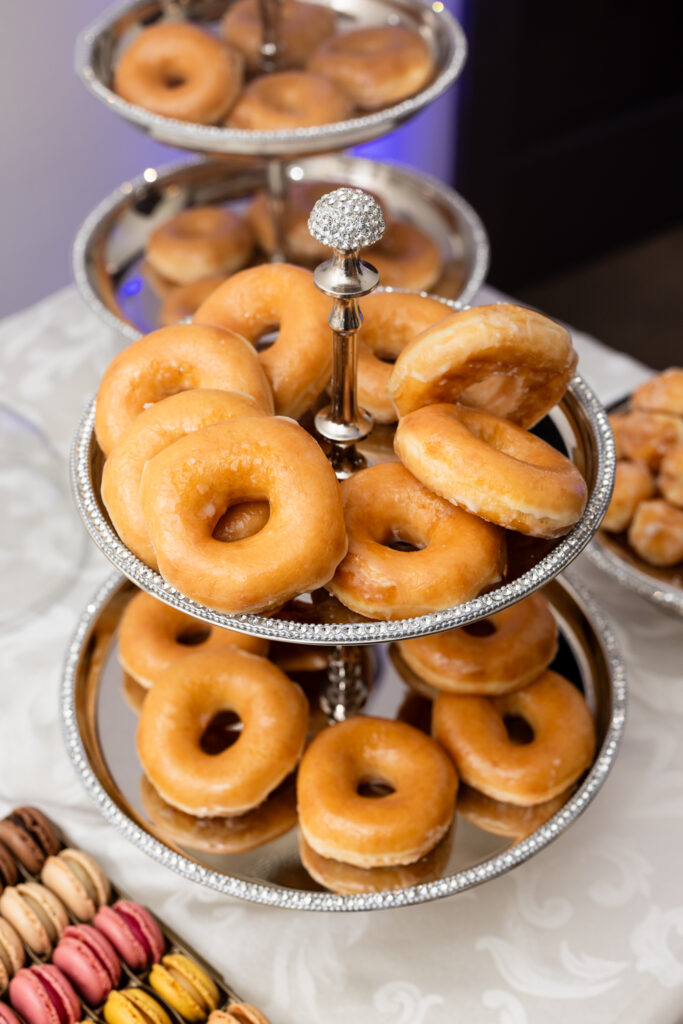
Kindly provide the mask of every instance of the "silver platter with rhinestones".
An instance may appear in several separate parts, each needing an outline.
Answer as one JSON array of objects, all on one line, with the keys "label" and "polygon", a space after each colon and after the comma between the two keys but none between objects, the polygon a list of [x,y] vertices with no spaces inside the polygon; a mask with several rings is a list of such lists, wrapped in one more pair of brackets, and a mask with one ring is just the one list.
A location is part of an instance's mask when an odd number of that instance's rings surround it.
[{"label": "silver platter with rhinestones", "polygon": [[[263,161],[219,161],[187,162],[158,170],[150,169],[129,182],[124,182],[92,211],[77,234],[73,252],[74,277],[82,297],[98,316],[132,340],[157,328],[162,298],[145,266],[145,250],[148,237],[161,224],[182,211],[195,206],[221,204],[241,214],[257,191],[266,188],[266,168]],[[430,177],[402,168],[355,157],[330,155],[289,162],[284,171],[288,183],[329,183],[331,190],[342,184],[374,193],[391,216],[419,226],[440,247],[443,261],[442,274],[434,289],[440,295],[468,304],[485,280],[489,261],[489,246],[485,230],[474,210],[454,190]]]},{"label": "silver platter with rhinestones", "polygon": [[[145,853],[178,873],[215,890],[252,901],[294,909],[338,911],[379,909],[419,903],[455,894],[510,871],[558,838],[592,801],[614,763],[624,724],[626,701],[624,669],[612,631],[592,599],[574,582],[556,579],[544,591],[558,622],[561,640],[554,668],[583,690],[595,722],[597,742],[593,763],[574,791],[550,819],[528,834],[528,824],[512,838],[485,832],[457,815],[453,831],[440,846],[414,869],[402,869],[396,878],[383,878],[390,890],[340,895],[326,890],[309,876],[299,859],[297,828],[249,852],[227,854],[200,852],[193,844],[205,829],[182,822],[179,836],[172,811],[150,804],[135,751],[137,710],[143,694],[120,669],[117,656],[117,623],[134,588],[117,573],[101,588],[86,609],[69,648],[61,689],[61,715],[67,751],[86,789],[104,817]],[[404,720],[419,728],[429,729],[430,702],[414,688],[414,681],[393,644],[379,644],[368,650],[371,690],[365,713]],[[311,672],[309,682],[296,675],[315,707],[317,681]],[[271,658],[287,652],[292,648],[271,645]]]},{"label": "silver platter with rhinestones", "polygon": [[[543,541],[507,531],[507,573],[502,585],[459,606],[416,617],[387,621],[369,620],[353,614],[323,590],[301,596],[272,616],[222,613],[195,602],[171,586],[160,575],[137,558],[120,540],[112,525],[99,493],[104,458],[94,435],[95,399],[87,406],[73,443],[71,455],[72,486],[77,507],[92,539],[118,570],[148,593],[202,621],[273,640],[322,644],[369,644],[430,634],[470,623],[506,608],[530,595],[563,571],[593,538],[611,498],[615,462],[614,443],[605,411],[585,381],[577,374],[559,405],[534,430],[575,461],[587,481],[589,497],[582,517],[566,536],[556,541]],[[393,428],[377,424],[370,435],[358,445],[370,464],[393,459]]]},{"label": "silver platter with rhinestones", "polygon": [[[625,534],[614,535],[600,529],[587,550],[588,556],[597,567],[611,576],[622,586],[645,598],[669,613],[683,616],[683,565],[666,568],[661,568],[650,565],[640,558],[629,545]],[[616,413],[627,411],[630,402],[626,401],[612,407],[609,411]]]},{"label": "silver platter with rhinestones", "polygon": [[111,110],[144,130],[157,140],[166,144],[199,152],[270,156],[282,156],[338,150],[387,134],[433,101],[459,76],[465,63],[467,47],[463,30],[442,3],[428,3],[423,0],[333,0],[340,30],[386,24],[407,26],[420,32],[434,59],[435,71],[430,83],[417,94],[382,110],[358,115],[345,121],[294,130],[252,131],[184,122],[158,115],[123,100],[112,89],[113,71],[121,53],[141,27],[162,21],[186,21],[212,28],[234,0],[184,0],[180,3],[169,3],[162,0],[128,0],[107,10],[78,37],[75,58],[76,70],[90,91]]}]

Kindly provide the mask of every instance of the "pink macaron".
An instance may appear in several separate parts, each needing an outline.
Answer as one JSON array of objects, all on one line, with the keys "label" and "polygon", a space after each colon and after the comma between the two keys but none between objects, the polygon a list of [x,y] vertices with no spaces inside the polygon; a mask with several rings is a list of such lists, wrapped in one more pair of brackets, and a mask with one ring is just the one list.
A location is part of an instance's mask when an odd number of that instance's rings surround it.
[{"label": "pink macaron", "polygon": [[86,1002],[93,1006],[99,1005],[105,1001],[111,990],[118,985],[121,977],[121,964],[112,945],[102,932],[89,925],[79,925],[66,927],[52,957],[52,961],[66,976]]},{"label": "pink macaron", "polygon": [[112,906],[103,906],[97,911],[93,923],[109,940],[126,964],[133,970],[144,970],[161,959],[165,949],[165,943],[158,925],[150,913],[140,904],[125,900],[119,900]]},{"label": "pink macaron", "polygon": [[20,970],[10,983],[10,998],[12,1005],[28,1024],[75,1024],[81,1017],[81,1009],[79,1000],[69,981],[57,967],[50,964],[41,964]]},{"label": "pink macaron", "polygon": [[0,1004],[0,1024],[20,1024],[19,1019],[9,1007],[1,1003]]}]

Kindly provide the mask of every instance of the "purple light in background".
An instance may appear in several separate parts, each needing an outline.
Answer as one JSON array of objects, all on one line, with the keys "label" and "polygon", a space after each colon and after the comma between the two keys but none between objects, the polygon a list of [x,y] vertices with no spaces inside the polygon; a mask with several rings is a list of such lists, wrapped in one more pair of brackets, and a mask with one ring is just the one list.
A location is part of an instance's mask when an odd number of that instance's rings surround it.
[{"label": "purple light in background", "polygon": [[[458,92],[459,86],[458,81],[445,94],[410,121],[389,135],[355,148],[353,152],[359,156],[384,162],[404,164],[433,175],[446,183],[452,183],[454,179]],[[467,0],[444,0],[445,7],[462,23]]]}]

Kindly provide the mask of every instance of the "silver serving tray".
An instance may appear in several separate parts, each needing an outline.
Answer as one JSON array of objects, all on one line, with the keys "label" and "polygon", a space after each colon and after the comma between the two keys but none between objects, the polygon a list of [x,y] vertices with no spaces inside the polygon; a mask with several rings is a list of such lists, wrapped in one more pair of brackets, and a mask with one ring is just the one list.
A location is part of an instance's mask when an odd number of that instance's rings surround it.
[{"label": "silver serving tray", "polygon": [[[123,607],[134,588],[116,573],[100,589],[86,608],[69,647],[61,684],[61,714],[66,748],[82,783],[104,817],[145,853],[178,873],[218,891],[256,902],[295,909],[338,911],[380,909],[424,902],[457,893],[504,874],[534,855],[563,833],[594,798],[614,763],[624,725],[626,705],[625,671],[612,630],[591,598],[577,583],[558,578],[544,590],[559,624],[562,639],[555,667],[583,690],[596,724],[597,744],[593,765],[557,815],[519,842],[486,833],[458,817],[448,862],[436,880],[385,892],[338,895],[322,889],[304,870],[299,860],[296,830],[248,853],[222,855],[199,853],[166,840],[147,818],[140,797],[141,770],[134,752],[137,717],[122,695],[123,674],[117,659],[116,629]],[[388,644],[372,648],[376,669],[366,713],[395,718],[411,690],[397,672]]]},{"label": "silver serving tray", "polygon": [[161,16],[163,20],[190,20],[197,23],[214,23],[230,5],[231,0],[184,0],[178,4],[162,0],[127,0],[106,11],[79,35],[75,55],[75,69],[89,90],[112,111],[141,128],[162,143],[194,151],[248,155],[275,156],[321,152],[348,147],[388,133],[437,98],[460,75],[466,59],[467,45],[463,30],[441,3],[427,3],[422,0],[334,0],[331,5],[338,14],[341,26],[358,27],[388,23],[400,23],[419,31],[427,43],[435,60],[436,72],[431,84],[414,96],[385,109],[331,124],[288,131],[248,131],[183,122],[158,115],[123,100],[111,88],[114,67],[120,51],[138,26]]},{"label": "silver serving tray", "polygon": [[[161,600],[203,621],[269,639],[318,644],[368,644],[434,633],[470,623],[508,607],[542,587],[566,568],[591,540],[599,526],[611,498],[615,463],[614,444],[606,413],[589,386],[577,375],[560,403],[542,423],[554,430],[554,442],[578,464],[588,484],[589,497],[582,518],[564,538],[550,542],[525,539],[512,533],[508,551],[512,579],[489,592],[456,607],[421,616],[390,621],[367,621],[344,610],[337,617],[324,606],[311,604],[291,616],[286,607],[276,618],[250,614],[231,615],[217,612],[186,597],[132,554],[115,532],[99,495],[103,458],[94,434],[95,399],[87,407],[72,445],[71,474],[75,502],[90,536],[113,565],[141,588]],[[384,461],[392,455],[391,431],[379,425],[363,444],[371,447],[376,436],[378,452],[372,452],[369,461]]]},{"label": "silver serving tray", "polygon": [[[266,163],[223,162],[188,162],[156,171],[149,169],[132,181],[123,183],[92,211],[78,232],[73,249],[74,278],[84,300],[98,316],[132,340],[157,328],[160,299],[142,270],[147,238],[158,226],[182,210],[198,205],[228,203],[235,209],[243,208],[254,193],[266,186]],[[356,157],[330,155],[289,163],[284,173],[289,182],[327,181],[374,192],[393,215],[414,223],[430,234],[442,250],[444,265],[442,276],[434,291],[467,305],[484,282],[489,264],[489,243],[483,226],[474,210],[454,190],[421,173]]]},{"label": "silver serving tray", "polygon": [[[627,543],[624,535],[615,535],[599,529],[587,551],[588,558],[600,569],[615,579],[619,584],[652,602],[670,613],[683,616],[683,565],[667,569],[652,566],[640,559]],[[609,413],[626,412],[629,405],[630,399],[609,408]]]}]

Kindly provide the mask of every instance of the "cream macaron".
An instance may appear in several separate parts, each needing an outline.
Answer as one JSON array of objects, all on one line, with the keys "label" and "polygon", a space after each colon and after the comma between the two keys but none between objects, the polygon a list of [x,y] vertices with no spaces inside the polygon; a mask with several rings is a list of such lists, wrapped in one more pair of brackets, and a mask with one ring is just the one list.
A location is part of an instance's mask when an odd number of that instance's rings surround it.
[{"label": "cream macaron", "polygon": [[48,955],[64,929],[69,923],[67,912],[61,901],[46,887],[38,883],[29,882],[6,888],[0,897],[0,914],[12,924],[26,945],[38,956]]},{"label": "cream macaron", "polygon": [[55,856],[50,856],[46,861],[41,874],[42,883],[59,897],[66,907],[79,921],[91,921],[98,909],[109,901],[111,890],[109,882],[99,865],[89,854],[75,848],[65,848]]}]

